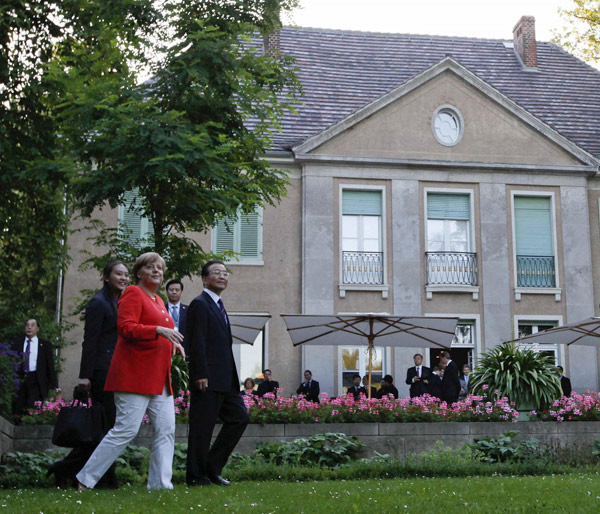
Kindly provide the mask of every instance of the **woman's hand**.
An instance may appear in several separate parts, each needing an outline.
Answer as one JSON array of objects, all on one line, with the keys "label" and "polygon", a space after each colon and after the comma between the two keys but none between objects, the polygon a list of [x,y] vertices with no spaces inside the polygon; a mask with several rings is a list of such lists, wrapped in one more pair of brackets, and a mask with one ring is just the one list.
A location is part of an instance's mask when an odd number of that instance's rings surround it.
[{"label": "woman's hand", "polygon": [[159,326],[156,330],[157,335],[164,337],[170,341],[173,345],[172,352],[173,357],[178,351],[181,354],[183,359],[185,360],[185,351],[181,343],[182,343],[184,339],[183,335],[179,332],[177,330]]},{"label": "woman's hand", "polygon": [[175,356],[178,351],[181,354],[182,358],[182,360],[185,360],[185,351],[182,345],[178,343],[173,343],[172,356]]}]

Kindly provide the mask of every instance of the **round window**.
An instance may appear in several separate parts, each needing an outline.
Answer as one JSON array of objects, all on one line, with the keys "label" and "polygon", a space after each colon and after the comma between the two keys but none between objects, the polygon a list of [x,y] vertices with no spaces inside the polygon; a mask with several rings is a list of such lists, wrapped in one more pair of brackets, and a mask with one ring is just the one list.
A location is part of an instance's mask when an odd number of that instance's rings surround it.
[{"label": "round window", "polygon": [[444,105],[435,110],[432,120],[432,128],[434,136],[439,143],[445,146],[454,146],[461,140],[463,133],[464,126],[463,119],[459,111],[452,106]]}]

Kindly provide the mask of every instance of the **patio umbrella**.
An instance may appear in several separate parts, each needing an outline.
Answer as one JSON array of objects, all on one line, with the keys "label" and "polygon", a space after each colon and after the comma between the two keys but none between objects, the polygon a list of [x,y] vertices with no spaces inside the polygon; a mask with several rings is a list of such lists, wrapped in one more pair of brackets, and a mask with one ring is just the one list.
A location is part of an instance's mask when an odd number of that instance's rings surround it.
[{"label": "patio umbrella", "polygon": [[295,347],[302,344],[317,345],[351,345],[356,346],[367,344],[369,353],[369,397],[371,392],[372,358],[375,341],[382,346],[407,347],[449,348],[455,333],[458,318],[420,317],[408,317],[373,314],[338,315],[299,315],[281,314]]},{"label": "patio umbrella", "polygon": [[572,323],[558,327],[548,329],[538,333],[529,335],[515,341],[522,343],[555,344],[595,346],[600,346],[600,317],[592,317],[585,320]]},{"label": "patio umbrella", "polygon": [[232,334],[233,341],[253,345],[259,333],[263,330],[266,323],[271,316],[267,314],[265,315],[237,314],[228,315]]}]

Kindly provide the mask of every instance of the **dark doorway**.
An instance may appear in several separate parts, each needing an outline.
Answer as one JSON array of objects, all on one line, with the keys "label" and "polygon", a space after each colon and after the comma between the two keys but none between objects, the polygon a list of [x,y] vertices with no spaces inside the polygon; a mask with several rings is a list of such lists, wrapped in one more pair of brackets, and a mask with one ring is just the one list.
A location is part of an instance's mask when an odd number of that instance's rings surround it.
[{"label": "dark doorway", "polygon": [[[452,359],[456,364],[462,375],[462,368],[464,364],[468,364],[473,370],[472,358],[473,348],[450,348],[450,354]],[[440,356],[443,350],[437,349],[430,349],[429,352],[430,365],[431,369],[440,364]]]}]

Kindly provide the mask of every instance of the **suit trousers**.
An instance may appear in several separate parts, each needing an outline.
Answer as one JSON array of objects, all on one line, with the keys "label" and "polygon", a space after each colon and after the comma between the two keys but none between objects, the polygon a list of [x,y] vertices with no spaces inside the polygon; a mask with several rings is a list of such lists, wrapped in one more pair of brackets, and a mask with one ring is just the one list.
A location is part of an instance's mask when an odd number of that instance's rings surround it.
[{"label": "suit trousers", "polygon": [[79,482],[92,489],[108,469],[135,437],[139,431],[144,415],[146,411],[154,428],[154,437],[152,445],[147,489],[172,489],[172,469],[174,452],[175,430],[175,414],[173,397],[168,395],[164,387],[162,395],[148,395],[120,392],[115,392],[116,420],[114,426],[102,440],[84,467],[77,475]]},{"label": "suit trousers", "polygon": [[[222,470],[242,435],[249,421],[248,413],[242,398],[237,390],[227,393],[208,391],[201,392],[192,390],[190,406],[188,447],[186,473],[186,482],[191,485],[203,480],[210,476],[220,475]],[[224,424],[219,434],[211,447],[210,443],[218,416]]]}]

